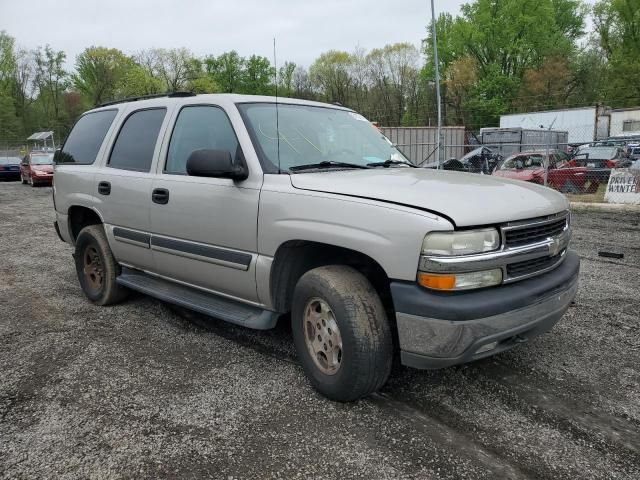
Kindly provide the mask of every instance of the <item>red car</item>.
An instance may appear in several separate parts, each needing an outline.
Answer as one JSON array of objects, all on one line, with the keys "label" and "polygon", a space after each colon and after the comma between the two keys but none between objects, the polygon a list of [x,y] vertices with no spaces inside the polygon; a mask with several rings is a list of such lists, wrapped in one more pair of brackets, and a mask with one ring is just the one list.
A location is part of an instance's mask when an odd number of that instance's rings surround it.
[{"label": "red car", "polygon": [[[547,175],[547,185],[564,193],[594,193],[599,188],[599,180],[587,174],[588,168],[576,165],[575,161],[570,159],[563,151],[550,151],[549,156],[549,169]],[[534,151],[532,152],[522,152],[509,157],[494,171],[493,175],[536,183],[542,185],[544,184],[544,164],[548,154],[544,151]]]},{"label": "red car", "polygon": [[40,185],[51,185],[53,178],[53,152],[38,152],[34,151],[26,155],[23,159],[20,165],[20,177],[23,184],[29,184],[33,186]]}]

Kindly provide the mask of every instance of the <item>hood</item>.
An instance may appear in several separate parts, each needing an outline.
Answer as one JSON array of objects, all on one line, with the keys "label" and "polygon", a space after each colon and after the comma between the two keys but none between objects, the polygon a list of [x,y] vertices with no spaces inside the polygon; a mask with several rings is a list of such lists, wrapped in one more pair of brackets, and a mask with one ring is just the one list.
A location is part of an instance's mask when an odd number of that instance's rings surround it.
[{"label": "hood", "polygon": [[367,198],[412,206],[437,213],[449,218],[459,227],[494,224],[549,215],[568,209],[568,202],[562,194],[548,188],[533,184],[491,176],[458,172],[417,168],[382,168],[378,169],[329,171],[310,173],[297,173],[290,176],[293,188]]},{"label": "hood", "polygon": [[32,167],[30,168],[35,171],[39,171],[49,173],[53,173],[54,170],[53,165],[47,164],[36,165],[38,164],[30,166]]}]

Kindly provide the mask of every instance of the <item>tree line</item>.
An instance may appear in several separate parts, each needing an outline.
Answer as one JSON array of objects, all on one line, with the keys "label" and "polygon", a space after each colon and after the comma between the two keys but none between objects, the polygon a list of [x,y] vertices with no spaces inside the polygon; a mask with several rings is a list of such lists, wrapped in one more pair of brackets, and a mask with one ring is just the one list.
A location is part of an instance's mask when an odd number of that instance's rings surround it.
[{"label": "tree line", "polygon": [[[381,125],[434,125],[436,120],[435,90],[431,28],[428,24],[422,44],[396,43],[367,51],[358,47],[350,51],[324,51],[308,68],[290,61],[282,63],[277,72],[269,59],[255,54],[245,58],[234,51],[199,57],[184,48],[152,48],[131,54],[103,46],[88,47],[76,58],[73,70],[66,71],[66,54],[47,45],[33,50],[22,49],[10,35],[0,31],[0,143],[22,143],[33,131],[53,129],[58,139],[63,138],[81,112],[110,100],[172,91],[219,92],[272,95],[277,91],[280,96],[335,102],[355,109]],[[640,105],[640,0],[602,0],[591,6],[581,0],[474,0],[462,6],[460,15],[441,14],[436,20],[444,120],[448,125],[464,125],[470,129],[496,125],[501,114],[515,112],[603,104],[615,107]],[[591,16],[594,31],[585,33],[586,17]]]}]

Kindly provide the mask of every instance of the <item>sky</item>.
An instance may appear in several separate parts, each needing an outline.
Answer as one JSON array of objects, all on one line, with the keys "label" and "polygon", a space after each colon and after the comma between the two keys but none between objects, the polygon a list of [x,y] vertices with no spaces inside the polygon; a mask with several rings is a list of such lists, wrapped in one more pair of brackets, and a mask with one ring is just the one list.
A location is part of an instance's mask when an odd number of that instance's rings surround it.
[{"label": "sky", "polygon": [[[88,46],[116,47],[129,55],[151,47],[166,48],[186,47],[198,56],[217,55],[234,49],[244,56],[255,54],[273,59],[273,37],[277,45],[277,62],[292,61],[307,67],[323,52],[332,49],[352,51],[357,45],[367,50],[398,42],[409,42],[418,46],[425,35],[431,12],[429,0],[312,0],[88,0],[0,0],[0,28],[15,38],[18,45],[30,49],[48,44],[56,50],[63,50],[67,55],[67,68],[72,68],[77,55]],[[464,0],[435,0],[436,15],[444,11],[457,15]]]}]

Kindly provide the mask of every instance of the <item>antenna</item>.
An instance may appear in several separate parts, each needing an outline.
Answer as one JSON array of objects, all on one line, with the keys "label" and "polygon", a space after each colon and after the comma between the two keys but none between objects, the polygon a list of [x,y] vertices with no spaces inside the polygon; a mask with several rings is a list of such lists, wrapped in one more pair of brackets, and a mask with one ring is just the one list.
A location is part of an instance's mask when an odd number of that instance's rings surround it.
[{"label": "antenna", "polygon": [[276,53],[276,39],[274,36],[273,41],[273,57],[274,61],[275,81],[275,96],[276,118],[276,127],[277,149],[278,169],[278,173],[281,173],[280,164],[280,145],[279,122],[278,95],[278,75]]}]

